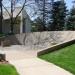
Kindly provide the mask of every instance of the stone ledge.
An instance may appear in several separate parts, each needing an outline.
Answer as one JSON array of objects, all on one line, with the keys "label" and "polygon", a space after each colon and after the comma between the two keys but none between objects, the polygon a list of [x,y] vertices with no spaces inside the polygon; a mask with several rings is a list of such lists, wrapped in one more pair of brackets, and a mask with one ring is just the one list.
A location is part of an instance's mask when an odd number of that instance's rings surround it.
[{"label": "stone ledge", "polygon": [[49,53],[50,52],[52,52],[60,49],[73,44],[75,43],[75,39],[73,39],[71,40],[57,44],[50,47],[43,50],[41,50],[37,52],[37,56],[38,56]]}]

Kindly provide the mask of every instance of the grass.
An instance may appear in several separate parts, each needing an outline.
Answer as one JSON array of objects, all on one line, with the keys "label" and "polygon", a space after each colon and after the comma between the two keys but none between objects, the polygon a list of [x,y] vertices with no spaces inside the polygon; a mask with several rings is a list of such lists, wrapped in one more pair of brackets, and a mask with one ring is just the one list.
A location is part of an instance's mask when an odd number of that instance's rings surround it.
[{"label": "grass", "polygon": [[69,71],[75,75],[75,44],[72,45],[64,48],[63,48],[57,51],[52,52],[44,55],[39,56],[40,58],[45,60],[49,62],[51,62]]},{"label": "grass", "polygon": [[19,75],[16,70],[14,66],[7,64],[0,64],[0,75]]}]

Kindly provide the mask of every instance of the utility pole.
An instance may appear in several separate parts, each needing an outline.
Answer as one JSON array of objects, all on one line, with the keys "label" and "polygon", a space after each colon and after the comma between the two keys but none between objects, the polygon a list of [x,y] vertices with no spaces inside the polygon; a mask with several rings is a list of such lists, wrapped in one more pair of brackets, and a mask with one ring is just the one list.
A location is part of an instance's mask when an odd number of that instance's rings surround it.
[{"label": "utility pole", "polygon": [[0,0],[0,34],[2,34],[2,26],[3,16],[2,5],[2,0]]}]

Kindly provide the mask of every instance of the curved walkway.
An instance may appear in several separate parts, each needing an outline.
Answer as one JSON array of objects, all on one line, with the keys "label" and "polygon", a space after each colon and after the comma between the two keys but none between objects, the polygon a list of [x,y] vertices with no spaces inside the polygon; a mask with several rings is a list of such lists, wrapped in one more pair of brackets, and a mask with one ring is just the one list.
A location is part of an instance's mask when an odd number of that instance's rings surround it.
[{"label": "curved walkway", "polygon": [[36,51],[34,50],[27,50],[26,48],[18,46],[14,46],[16,47],[1,48],[0,49],[1,49],[6,53],[6,57],[9,62],[15,66],[20,75],[73,75],[67,71],[66,71],[63,69],[51,63],[49,63],[45,61],[38,58],[37,57],[37,49]]}]

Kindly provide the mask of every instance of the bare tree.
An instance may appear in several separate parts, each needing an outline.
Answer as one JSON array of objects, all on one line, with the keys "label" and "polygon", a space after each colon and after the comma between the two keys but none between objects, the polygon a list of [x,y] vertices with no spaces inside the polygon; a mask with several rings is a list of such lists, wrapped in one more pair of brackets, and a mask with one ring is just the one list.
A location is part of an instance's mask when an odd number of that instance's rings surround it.
[{"label": "bare tree", "polygon": [[[21,13],[25,6],[30,7],[30,9],[33,9],[36,12],[36,11],[33,5],[35,4],[35,2],[32,2],[36,0],[9,0],[11,6],[10,7],[11,8],[11,12],[8,11],[8,9],[3,5],[3,7],[6,11],[9,14],[10,20],[11,21],[10,28],[11,28],[11,32],[10,33],[13,33],[14,25],[16,23],[17,18],[19,15]],[[16,8],[15,6],[17,6],[17,4],[20,4],[21,5],[21,10],[18,12],[15,18],[13,17],[14,16],[14,12]],[[33,17],[34,16],[34,14],[37,14],[35,13],[33,14],[33,16],[30,16]],[[22,4],[21,3],[22,3]],[[31,15],[31,14],[30,15]]]},{"label": "bare tree", "polygon": [[11,0],[11,33],[13,33],[13,30],[14,26],[13,28],[15,21],[16,23],[16,20],[17,18],[24,8],[26,1],[27,0],[24,0],[23,6],[22,7],[20,11],[19,10],[19,14],[18,12],[15,18],[15,20],[13,20],[13,14],[15,7],[14,9],[15,5],[16,4],[14,4],[16,0]]},{"label": "bare tree", "polygon": [[[10,9],[11,7],[11,12],[9,12],[7,8],[2,4],[3,8],[6,10],[9,15],[11,23],[10,25],[11,29],[11,32],[9,33],[13,34],[14,32],[13,31],[15,22],[16,22],[17,18],[24,8],[26,1],[26,0],[9,0],[11,5]],[[21,6],[23,7],[21,9],[17,14],[15,18],[15,21],[13,16],[15,14],[13,14],[16,8],[17,7],[15,7],[18,2],[22,2],[23,1],[23,4]],[[1,0],[0,4],[2,2]],[[1,8],[1,10],[2,10],[2,9]],[[0,26],[0,28],[1,28],[1,27]]]}]

